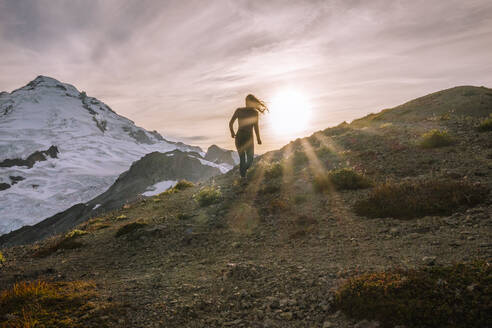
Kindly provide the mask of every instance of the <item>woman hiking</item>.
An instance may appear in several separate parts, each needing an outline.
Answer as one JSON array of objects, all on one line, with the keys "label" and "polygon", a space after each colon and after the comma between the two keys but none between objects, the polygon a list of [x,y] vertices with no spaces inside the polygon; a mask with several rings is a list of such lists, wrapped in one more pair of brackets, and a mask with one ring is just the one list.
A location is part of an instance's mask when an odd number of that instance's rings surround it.
[{"label": "woman hiking", "polygon": [[[262,113],[269,108],[260,100],[250,93],[245,100],[247,107],[237,108],[232,117],[229,123],[229,126],[232,138],[235,138],[235,143],[240,159],[240,174],[244,179],[247,169],[252,165],[254,154],[254,150],[253,127],[255,132],[257,141],[259,145],[262,143],[259,132],[258,121],[258,112]],[[234,132],[233,124],[237,118],[239,126],[237,133]]]}]

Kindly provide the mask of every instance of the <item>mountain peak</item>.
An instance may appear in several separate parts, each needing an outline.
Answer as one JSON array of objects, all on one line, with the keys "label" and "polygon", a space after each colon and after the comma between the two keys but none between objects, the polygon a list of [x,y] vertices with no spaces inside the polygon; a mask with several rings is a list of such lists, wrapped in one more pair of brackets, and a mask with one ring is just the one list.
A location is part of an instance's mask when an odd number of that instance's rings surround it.
[{"label": "mountain peak", "polygon": [[48,76],[38,75],[37,77],[25,85],[25,86],[15,90],[11,92],[13,94],[19,91],[30,91],[37,90],[41,88],[59,89],[67,93],[72,96],[78,96],[80,93],[74,86],[69,84],[63,83],[56,79]]}]

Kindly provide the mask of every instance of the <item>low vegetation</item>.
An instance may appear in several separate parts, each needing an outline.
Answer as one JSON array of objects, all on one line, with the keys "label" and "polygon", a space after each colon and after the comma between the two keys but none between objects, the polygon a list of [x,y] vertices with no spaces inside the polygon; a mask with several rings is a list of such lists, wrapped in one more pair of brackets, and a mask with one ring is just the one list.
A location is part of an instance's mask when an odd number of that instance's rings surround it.
[{"label": "low vegetation", "polygon": [[25,328],[36,327],[84,327],[83,320],[91,316],[96,310],[96,305],[91,301],[95,295],[95,285],[91,282],[82,281],[66,282],[49,282],[38,280],[37,281],[29,282],[24,281],[14,284],[12,288],[0,291],[0,323],[2,327],[9,327],[13,328],[21,327]]},{"label": "low vegetation", "polygon": [[222,200],[222,194],[219,188],[215,186],[206,186],[199,190],[194,196],[194,198],[198,204],[202,207],[208,206],[219,202]]},{"label": "low vegetation", "polygon": [[120,228],[118,230],[115,235],[117,237],[119,237],[133,232],[146,226],[147,226],[147,224],[142,222],[134,222],[124,225]]},{"label": "low vegetation", "polygon": [[478,130],[482,132],[488,131],[492,131],[492,114],[489,114],[491,115],[487,118],[481,121],[478,127]]},{"label": "low vegetation", "polygon": [[4,255],[3,257],[3,253],[1,251],[0,254],[0,265],[6,261]]},{"label": "low vegetation", "polygon": [[71,231],[60,237],[55,237],[49,240],[41,246],[34,249],[33,257],[46,257],[58,251],[63,250],[67,250],[79,248],[83,246],[83,243],[79,241],[80,237],[87,234],[89,232],[82,230],[76,229]]},{"label": "low vegetation", "polygon": [[283,169],[281,164],[279,163],[274,163],[269,165],[265,168],[264,175],[265,180],[273,180],[279,178],[283,176]]},{"label": "low vegetation", "polygon": [[178,190],[184,190],[190,188],[194,186],[193,182],[191,182],[187,180],[183,179],[184,180],[180,180],[173,188],[173,189]]},{"label": "low vegetation", "polygon": [[[187,180],[183,179],[184,180],[180,180],[176,185],[161,193],[158,195],[160,196],[173,194],[192,187],[195,185],[193,183]],[[160,199],[159,198],[155,198],[155,201],[160,201]]]},{"label": "low vegetation", "polygon": [[434,180],[416,181],[407,181],[400,183],[389,182],[379,185],[372,191],[366,199],[359,200],[355,203],[354,208],[355,212],[359,215],[372,218],[379,217],[408,218],[422,217],[428,215],[449,215],[461,208],[472,207],[482,202],[487,198],[488,192],[487,188],[481,185],[459,181],[432,179]]},{"label": "low vegetation", "polygon": [[304,151],[296,151],[293,156],[292,162],[294,166],[294,167],[299,168],[305,166],[308,162],[308,158]]},{"label": "low vegetation", "polygon": [[322,146],[315,151],[317,157],[321,159],[331,156],[336,155],[336,151],[332,150],[325,146]]},{"label": "low vegetation", "polygon": [[[107,222],[106,222],[105,218],[98,217],[92,218],[85,222],[77,226],[85,231],[91,232],[104,229],[109,227],[112,225]],[[115,219],[119,219],[120,216],[115,218]]]},{"label": "low vegetation", "polygon": [[313,181],[313,186],[316,192],[324,192],[329,191],[333,188],[337,190],[351,190],[367,188],[372,186],[372,181],[365,176],[350,168],[341,168],[343,169],[332,170],[325,174],[319,174],[314,176]]},{"label": "low vegetation", "polygon": [[447,131],[434,129],[422,135],[422,136],[419,142],[420,147],[425,148],[436,148],[449,146],[455,143],[454,139],[449,135]]},{"label": "low vegetation", "polygon": [[382,327],[393,327],[397,325],[404,325],[408,327],[485,327],[489,325],[492,318],[490,312],[490,306],[492,291],[491,283],[492,271],[490,264],[485,262],[475,262],[457,264],[450,266],[427,267],[420,269],[406,270],[396,269],[391,271],[360,275],[349,279],[338,289],[335,299],[335,307],[353,318],[375,320],[379,321]]},{"label": "low vegetation", "polygon": [[75,229],[69,232],[65,235],[65,238],[74,238],[88,234],[88,232],[83,230]]}]

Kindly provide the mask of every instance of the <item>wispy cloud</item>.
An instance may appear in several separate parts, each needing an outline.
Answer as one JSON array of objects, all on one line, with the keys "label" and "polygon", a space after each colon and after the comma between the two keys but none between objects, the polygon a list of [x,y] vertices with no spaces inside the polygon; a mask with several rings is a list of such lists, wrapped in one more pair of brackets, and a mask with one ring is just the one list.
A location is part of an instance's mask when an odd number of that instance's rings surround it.
[{"label": "wispy cloud", "polygon": [[[460,84],[491,85],[492,21],[492,3],[488,1],[370,1],[208,1],[124,1],[0,0],[0,90],[13,90],[41,73],[69,83],[106,102],[119,113],[130,118],[140,125],[172,137],[181,137],[205,147],[212,143],[233,147],[227,128],[227,121],[235,108],[241,106],[246,93],[253,93],[268,100],[276,92],[286,87],[301,89],[310,99],[314,108],[314,122],[307,133],[387,107],[395,105],[426,93]],[[288,141],[274,135],[263,121],[263,150],[278,146]]]}]

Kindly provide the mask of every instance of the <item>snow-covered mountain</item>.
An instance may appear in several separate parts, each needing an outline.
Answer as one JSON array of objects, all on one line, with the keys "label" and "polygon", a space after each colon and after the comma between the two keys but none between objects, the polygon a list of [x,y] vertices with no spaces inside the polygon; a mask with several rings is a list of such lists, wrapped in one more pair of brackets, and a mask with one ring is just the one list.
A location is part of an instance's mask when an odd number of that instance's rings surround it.
[{"label": "snow-covered mountain", "polygon": [[[205,155],[200,148],[165,140],[157,131],[150,132],[137,126],[130,120],[117,114],[107,105],[95,98],[87,96],[85,92],[80,92],[73,86],[45,76],[39,76],[25,86],[10,93],[4,92],[0,93],[0,235],[28,224],[33,224],[64,210],[77,203],[83,203],[102,193],[115,181],[119,174],[128,169],[132,163],[151,151],[168,152],[176,149],[187,152],[192,151]],[[223,173],[233,167],[228,164],[213,163],[203,160],[203,164],[218,167]]]}]

